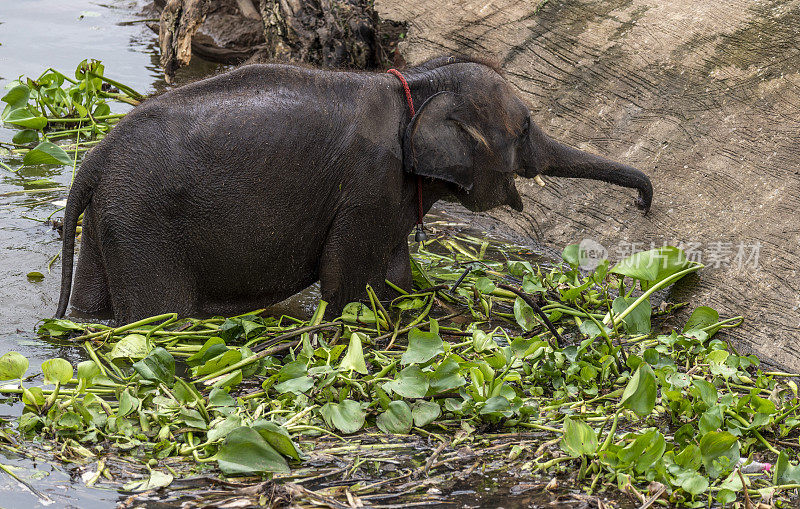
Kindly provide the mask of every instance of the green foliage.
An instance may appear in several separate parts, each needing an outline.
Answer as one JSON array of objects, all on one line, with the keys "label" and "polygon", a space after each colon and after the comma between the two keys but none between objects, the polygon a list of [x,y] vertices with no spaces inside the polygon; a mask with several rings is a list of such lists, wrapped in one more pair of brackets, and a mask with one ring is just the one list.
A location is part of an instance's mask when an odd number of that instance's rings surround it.
[{"label": "green foliage", "polygon": [[281,472],[289,472],[289,467],[284,457],[275,450],[262,436],[257,430],[247,427],[240,427],[230,432],[225,439],[216,456],[220,470],[228,475],[250,475],[262,473]]},{"label": "green foliage", "polygon": [[[15,146],[12,155],[22,155],[22,165],[72,165],[75,161],[75,153],[83,150],[78,145],[90,145],[103,138],[124,114],[112,114],[111,108],[114,103],[129,105],[139,104],[143,97],[131,88],[104,76],[104,65],[97,60],[84,60],[77,66],[73,78],[53,69],[47,69],[36,79],[22,77],[10,83],[8,92],[0,99],[5,105],[0,116],[0,122],[20,130],[11,139]],[[77,142],[60,145],[55,142],[65,139]]]},{"label": "green foliage", "polygon": [[44,375],[44,384],[64,384],[70,381],[73,375],[73,369],[71,364],[63,358],[55,358],[43,362],[41,367]]},{"label": "green foliage", "polygon": [[0,380],[9,380],[22,378],[27,370],[29,365],[28,359],[18,352],[10,351],[0,357]]},{"label": "green foliage", "polygon": [[597,434],[590,426],[579,420],[574,420],[569,417],[565,417],[563,427],[563,437],[561,443],[561,448],[571,456],[592,456],[596,453],[598,446]]},{"label": "green foliage", "polygon": [[[579,473],[578,479],[623,487],[629,482],[643,489],[653,480],[665,484],[671,503],[691,505],[708,496],[718,501],[737,499],[743,492],[734,468],[742,455],[764,454],[763,437],[786,436],[800,425],[794,404],[798,388],[759,371],[757,359],[737,353],[710,335],[740,320],[721,320],[713,310],[698,307],[684,329],[655,334],[662,326],[649,304],[671,275],[698,270],[673,249],[657,250],[622,261],[610,272],[607,263],[584,275],[573,262],[563,268],[547,268],[524,261],[498,262],[481,258],[485,242],[459,244],[450,238],[439,242],[449,254],[428,252],[429,242],[415,256],[417,270],[430,284],[380,307],[352,303],[338,320],[321,324],[324,328],[287,338],[287,331],[311,324],[300,320],[249,315],[226,319],[195,320],[163,315],[132,327],[91,329],[79,341],[95,355],[78,366],[77,379],[65,381],[62,395],[33,385],[22,390],[25,411],[17,429],[32,434],[46,428],[60,441],[79,440],[85,444],[104,443],[116,449],[214,463],[225,475],[268,475],[299,466],[309,451],[309,439],[322,433],[348,440],[348,435],[374,429],[390,434],[429,433],[457,435],[469,441],[479,428],[535,429],[567,455],[533,459],[530,468],[549,472],[568,460]],[[541,307],[569,341],[558,347],[531,307],[500,284],[516,286],[543,299]],[[84,333],[84,327],[62,320],[44,320],[39,333],[61,339]],[[799,472],[794,454],[783,453],[776,463],[776,482],[795,482]],[[18,380],[28,367],[21,359],[0,362],[7,379]],[[463,263],[481,260],[453,292],[439,289],[464,275]],[[659,256],[667,256],[666,269],[651,270],[646,266]],[[639,281],[649,294],[636,294],[628,281]],[[164,481],[157,473],[135,490]],[[454,308],[463,314],[456,321],[442,318]],[[90,339],[103,337],[102,347],[91,351]],[[564,258],[575,262],[576,249],[569,249]],[[437,299],[446,303],[447,311],[438,308]]]}]

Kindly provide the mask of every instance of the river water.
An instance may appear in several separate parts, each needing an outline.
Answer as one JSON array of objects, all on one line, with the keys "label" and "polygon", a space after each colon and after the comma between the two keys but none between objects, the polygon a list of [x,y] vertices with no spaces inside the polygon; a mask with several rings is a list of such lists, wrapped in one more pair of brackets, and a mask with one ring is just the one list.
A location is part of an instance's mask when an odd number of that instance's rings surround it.
[{"label": "river water", "polygon": [[[122,82],[145,94],[157,92],[165,87],[158,64],[157,36],[144,24],[143,1],[52,0],[2,0],[0,7],[0,88],[22,75],[35,78],[49,66],[69,75],[83,59],[92,58],[104,61],[107,76]],[[35,332],[37,320],[53,315],[57,303],[60,278],[60,263],[57,259],[48,271],[49,262],[60,252],[61,243],[57,232],[43,221],[52,214],[60,218],[59,202],[65,200],[72,167],[50,167],[21,168],[16,174],[0,167],[0,355],[12,350],[18,351],[30,359],[29,373],[38,372],[42,361],[55,356],[71,357],[75,355],[37,340]],[[0,452],[0,464],[24,468],[18,474],[25,479],[35,478],[35,486],[54,501],[49,507],[76,507],[85,508],[114,506],[123,496],[115,492],[86,488],[80,479],[71,479],[72,470],[59,466],[36,464]],[[0,506],[10,508],[46,506],[43,501],[0,471]],[[0,427],[19,416],[20,407],[5,404],[0,399]],[[181,77],[188,79],[212,70],[214,65],[195,62]],[[16,131],[0,126],[0,141],[9,142]],[[41,272],[46,277],[38,282],[30,281],[26,275],[33,271]],[[56,187],[62,188],[55,191],[31,193],[26,191]],[[15,169],[21,165],[10,163]]]}]

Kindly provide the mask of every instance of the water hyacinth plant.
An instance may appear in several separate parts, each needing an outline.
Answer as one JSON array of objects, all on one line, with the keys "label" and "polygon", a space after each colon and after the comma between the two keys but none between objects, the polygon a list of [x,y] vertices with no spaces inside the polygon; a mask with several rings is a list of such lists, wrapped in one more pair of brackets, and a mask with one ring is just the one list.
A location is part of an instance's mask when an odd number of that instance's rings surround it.
[{"label": "water hyacinth plant", "polygon": [[[563,265],[547,268],[522,260],[492,260],[487,256],[488,240],[441,237],[425,243],[412,257],[417,291],[381,303],[370,290],[369,302],[349,304],[338,319],[323,321],[324,301],[310,320],[254,314],[201,320],[164,315],[117,327],[45,319],[38,332],[46,338],[83,348],[88,357],[76,369],[60,358],[43,364],[44,385],[27,381],[27,359],[13,352],[0,358],[0,378],[11,381],[0,392],[20,397],[26,406],[16,429],[22,437],[36,434],[61,445],[64,458],[98,463],[110,452],[147,466],[147,472],[128,489],[145,490],[169,484],[176,477],[203,464],[228,476],[264,476],[295,481],[309,459],[347,454],[354,469],[366,468],[351,456],[359,451],[378,463],[392,461],[393,439],[407,446],[409,434],[433,440],[439,455],[467,443],[479,448],[486,436],[537,437],[510,443],[505,461],[521,465],[532,476],[573,474],[573,480],[587,495],[612,486],[655,503],[700,506],[746,499],[778,500],[790,495],[800,482],[796,451],[799,402],[796,385],[787,374],[760,371],[757,358],[738,353],[716,333],[739,324],[741,316],[723,320],[709,307],[696,308],[683,328],[671,331],[662,324],[672,305],[651,306],[654,294],[703,266],[687,260],[680,249],[667,247],[633,255],[612,267],[605,261],[589,274],[579,271],[577,246],[565,248]],[[375,483],[351,482],[347,496],[370,497]],[[299,497],[335,497],[337,492],[305,490]],[[556,329],[552,330],[529,304],[533,300]],[[438,460],[426,465],[425,475],[437,475]],[[397,484],[411,475],[396,470]],[[103,443],[103,455],[92,447]]]},{"label": "water hyacinth plant", "polygon": [[[80,63],[71,77],[51,68],[46,70],[36,79],[22,77],[9,83],[7,93],[0,99],[5,105],[0,116],[0,121],[19,130],[12,139],[12,143],[0,143],[6,150],[5,156],[21,157],[24,165],[51,164],[75,166],[77,154],[86,150],[98,142],[125,113],[112,113],[111,107],[114,102],[136,106],[144,97],[131,88],[105,76],[103,63],[95,60],[85,60]],[[4,163],[0,162],[7,170],[14,171]]]},{"label": "water hyacinth plant", "polygon": [[[742,317],[721,318],[711,307],[696,307],[682,327],[671,327],[673,311],[686,305],[663,299],[671,284],[704,268],[673,246],[635,254],[613,265],[602,259],[590,273],[579,269],[585,255],[578,244],[565,247],[560,264],[535,265],[517,248],[467,236],[438,235],[411,254],[415,291],[384,303],[368,288],[369,300],[348,304],[340,317],[326,322],[322,301],[310,319],[254,313],[228,318],[196,319],[167,314],[116,327],[44,319],[39,328],[40,336],[85,359],[75,365],[59,357],[43,362],[40,375],[31,375],[28,359],[13,351],[0,357],[0,393],[25,405],[17,423],[0,430],[0,448],[15,454],[59,460],[78,466],[83,483],[140,493],[170,486],[170,493],[211,484],[204,503],[214,506],[238,493],[241,505],[305,501],[330,507],[352,507],[392,498],[422,502],[443,501],[429,486],[445,486],[478,474],[507,477],[545,493],[558,484],[580,488],[583,502],[601,491],[632,498],[637,507],[794,504],[800,483],[798,432],[800,401],[794,375],[762,370],[756,357],[739,353],[718,332],[741,323]],[[22,159],[23,165],[58,164],[76,167],[80,154],[98,142],[123,115],[110,107],[136,105],[143,97],[129,87],[105,77],[101,62],[83,61],[72,77],[49,68],[36,79],[20,78],[5,93],[0,121],[19,130],[10,143],[0,143],[0,156]],[[43,498],[32,485],[0,463],[0,468]],[[253,485],[231,482],[243,478],[264,482]]]}]

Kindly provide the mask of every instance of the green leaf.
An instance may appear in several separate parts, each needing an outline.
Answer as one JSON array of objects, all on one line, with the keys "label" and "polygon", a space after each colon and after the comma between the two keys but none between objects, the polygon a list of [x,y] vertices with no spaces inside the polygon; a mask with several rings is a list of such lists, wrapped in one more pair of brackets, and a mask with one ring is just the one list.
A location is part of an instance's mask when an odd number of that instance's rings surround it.
[{"label": "green leaf", "polygon": [[122,393],[119,400],[119,406],[117,412],[117,417],[124,417],[139,409],[141,402],[141,400],[132,394],[129,388],[126,388]]},{"label": "green leaf", "polygon": [[359,302],[351,302],[344,306],[341,316],[343,320],[352,323],[357,323],[372,324],[376,323],[376,317],[371,308]]},{"label": "green leaf", "polygon": [[253,423],[252,428],[256,430],[266,441],[271,446],[277,451],[283,455],[299,461],[300,457],[299,450],[292,440],[290,435],[286,429],[279,425],[273,422],[262,419]]},{"label": "green leaf", "polygon": [[503,417],[509,418],[509,417],[513,416],[513,410],[509,401],[504,395],[496,395],[495,396],[489,397],[481,408],[479,412],[480,415],[485,415],[496,419]]},{"label": "green leaf", "polygon": [[82,361],[78,363],[78,380],[83,380],[86,387],[91,387],[92,381],[95,377],[101,373],[100,369],[94,361]]},{"label": "green leaf", "polygon": [[458,363],[449,356],[436,367],[433,373],[427,373],[429,384],[429,391],[427,395],[432,396],[460,387],[466,384],[466,379],[460,375],[460,367]]},{"label": "green leaf", "polygon": [[[194,371],[196,376],[201,376],[217,372],[242,360],[242,354],[241,350],[229,349],[225,346],[223,351],[219,354],[209,358],[201,365],[195,368]],[[209,356],[215,351],[219,351],[221,348],[212,346],[207,352]]]},{"label": "green leaf", "polygon": [[[707,306],[700,306],[693,311],[691,316],[687,321],[683,329],[683,333],[693,330],[700,330],[715,324],[719,322],[719,315],[717,311]],[[713,336],[721,327],[715,327],[707,331],[708,337]]]},{"label": "green leaf", "polygon": [[473,333],[473,347],[476,353],[480,353],[488,350],[492,350],[498,348],[498,346],[494,338],[493,334],[489,333],[476,329]]},{"label": "green leaf", "polygon": [[646,290],[653,285],[690,266],[690,264],[683,251],[676,247],[670,246],[665,246],[657,249],[636,253],[619,262],[610,272],[627,276],[639,280],[642,290]]},{"label": "green leaf", "polygon": [[362,338],[367,338],[363,334],[356,332],[351,334],[350,342],[346,353],[342,360],[339,369],[343,371],[354,371],[364,375],[368,374],[362,347]]},{"label": "green leaf", "polygon": [[55,337],[66,335],[73,331],[78,332],[83,331],[85,328],[71,321],[63,319],[45,319],[37,332],[40,335],[49,335]]},{"label": "green leaf", "polygon": [[723,504],[723,507],[734,502],[737,497],[736,493],[731,490],[727,489],[721,489],[716,496],[716,501],[721,504]]},{"label": "green leaf", "polygon": [[[9,111],[27,106],[30,94],[30,90],[28,86],[20,84],[10,89],[0,100],[3,102],[7,103],[6,110]],[[5,112],[3,116],[5,117]]]},{"label": "green leaf", "polygon": [[157,347],[145,358],[133,364],[133,369],[139,374],[142,379],[155,382],[161,382],[171,387],[175,376],[175,359],[168,351],[161,347]]},{"label": "green leaf", "polygon": [[429,388],[429,384],[426,376],[419,367],[415,365],[411,365],[402,370],[393,381],[383,384],[384,390],[393,392],[404,398],[421,398],[425,396]]},{"label": "green leaf", "polygon": [[26,153],[22,161],[26,165],[48,164],[59,165],[73,165],[73,159],[59,146],[47,141],[40,143],[33,149]]},{"label": "green leaf", "polygon": [[527,261],[508,261],[508,270],[511,275],[518,277],[523,277],[529,274],[534,273],[531,263]]},{"label": "green leaf", "polygon": [[543,285],[541,279],[536,276],[532,274],[526,274],[523,279],[522,286],[522,290],[527,293],[532,294],[540,292],[545,292],[547,289]]},{"label": "green leaf", "polygon": [[651,430],[639,436],[634,442],[635,446],[641,445],[641,449],[634,461],[634,467],[637,473],[642,474],[648,471],[650,467],[661,460],[666,449],[666,442],[664,436],[655,429]]},{"label": "green leaf", "polygon": [[210,441],[215,441],[225,437],[232,431],[237,428],[241,427],[241,417],[238,415],[230,415],[223,420],[216,423],[207,433],[207,439]]},{"label": "green leaf", "polygon": [[483,294],[491,294],[496,288],[495,283],[490,279],[486,277],[479,277],[475,282],[475,286],[478,291]]},{"label": "green leaf", "polygon": [[414,425],[421,428],[436,420],[441,414],[441,408],[439,404],[432,401],[418,400],[413,404],[411,409]]},{"label": "green leaf", "polygon": [[685,470],[697,471],[700,467],[702,463],[702,459],[698,445],[691,443],[686,446],[679,454],[675,455],[674,462]]},{"label": "green leaf", "polygon": [[186,407],[180,408],[179,417],[186,426],[203,430],[208,429],[208,423],[201,413],[197,410]]},{"label": "green leaf", "polygon": [[412,277],[415,287],[423,290],[434,286],[430,278],[424,268],[415,260],[413,256],[410,256],[410,262],[412,273]]},{"label": "green leaf", "polygon": [[[589,339],[594,338],[602,334],[601,330],[594,321],[587,319],[582,321],[579,327],[580,332],[588,336]],[[610,334],[614,331],[607,326],[603,324],[601,324],[606,334]]]},{"label": "green leaf", "polygon": [[705,492],[708,489],[709,485],[708,479],[696,472],[689,472],[679,477],[680,485],[683,490],[692,495],[698,495]]},{"label": "green leaf", "polygon": [[366,413],[358,402],[347,399],[339,403],[335,403],[329,402],[320,409],[320,412],[327,425],[331,428],[337,429],[346,434],[351,434],[357,432],[365,424]]},{"label": "green leaf", "polygon": [[229,393],[222,389],[218,388],[213,388],[209,394],[208,399],[210,407],[236,407],[236,401]]},{"label": "green leaf", "polygon": [[154,490],[166,487],[170,485],[174,478],[170,473],[167,473],[156,470],[150,470],[150,476],[145,480],[132,481],[124,485],[123,489],[126,491],[132,491],[136,492]]},{"label": "green leaf", "polygon": [[195,366],[205,364],[210,358],[215,357],[229,350],[225,345],[225,341],[220,337],[210,337],[203,345],[199,351],[186,359],[186,363],[190,366]]},{"label": "green leaf", "polygon": [[302,394],[311,389],[314,385],[314,379],[308,376],[303,376],[295,378],[276,384],[274,387],[279,393],[284,394],[290,392],[298,395]]},{"label": "green leaf", "polygon": [[590,426],[579,420],[574,420],[569,417],[565,417],[563,427],[564,433],[561,442],[561,448],[568,454],[572,456],[593,456],[597,450],[598,446],[597,434]]},{"label": "green leaf", "polygon": [[41,368],[44,375],[44,384],[64,384],[70,381],[73,375],[73,367],[69,362],[61,358],[54,358],[43,362]]},{"label": "green leaf", "polygon": [[175,378],[175,384],[173,390],[175,396],[180,402],[185,404],[189,403],[190,404],[202,400],[202,396],[192,383],[186,381],[179,377]]},{"label": "green leaf", "polygon": [[715,406],[717,404],[718,394],[716,387],[707,381],[698,379],[692,381],[692,384],[696,389],[705,405],[710,408]]},{"label": "green leaf", "polygon": [[[4,110],[3,121],[12,124],[25,128],[39,130],[43,129],[47,124],[47,118],[36,112],[32,111],[30,107],[21,107],[23,108],[9,109]],[[26,165],[30,163],[24,161]]]},{"label": "green leaf", "polygon": [[409,342],[408,348],[403,354],[401,358],[401,363],[405,365],[414,363],[419,364],[424,364],[438,355],[444,353],[443,342],[441,338],[438,334],[430,332],[424,332],[417,328],[409,332],[408,336]]},{"label": "green leaf", "polygon": [[800,484],[800,466],[791,464],[786,450],[782,450],[779,455],[774,467],[774,482],[776,485],[791,484]]},{"label": "green leaf", "polygon": [[519,326],[526,332],[531,330],[539,324],[536,318],[535,312],[524,300],[517,296],[513,307],[515,319]]},{"label": "green leaf", "polygon": [[715,407],[702,414],[698,423],[698,428],[701,434],[705,434],[709,432],[718,430],[722,424],[723,420],[719,407]]},{"label": "green leaf", "polygon": [[704,465],[708,473],[712,478],[716,478],[733,468],[739,458],[739,445],[737,437],[726,431],[712,431],[705,434],[701,439],[699,445]]},{"label": "green leaf", "polygon": [[623,406],[633,411],[641,417],[649,415],[655,406],[657,390],[655,376],[651,367],[647,363],[642,362],[633,376],[628,383],[623,393],[621,400]]},{"label": "green leaf", "polygon": [[8,380],[21,379],[29,367],[28,359],[16,351],[9,351],[0,358],[0,380]]},{"label": "green leaf", "polygon": [[129,334],[115,344],[108,355],[110,360],[121,359],[126,359],[137,360],[145,358],[149,352],[146,337],[139,334]]},{"label": "green leaf", "polygon": [[25,145],[35,143],[39,141],[39,136],[37,131],[32,129],[26,129],[18,132],[12,137],[12,142],[19,145]]},{"label": "green leaf", "polygon": [[580,266],[581,253],[580,244],[570,244],[565,247],[562,253],[562,259],[567,262],[570,266],[574,268]]},{"label": "green leaf", "polygon": [[[624,325],[627,333],[631,335],[636,335],[649,334],[651,330],[651,305],[648,298],[636,306],[623,320]],[[612,308],[615,315],[620,315],[625,311],[634,303],[636,299],[632,297],[627,298],[620,296],[613,300]]]},{"label": "green leaf", "polygon": [[43,391],[41,387],[32,387],[29,389],[23,387],[22,400],[25,405],[29,405],[35,407],[40,408],[46,403],[46,399],[44,395]]},{"label": "green leaf", "polygon": [[413,423],[412,413],[407,403],[403,401],[392,401],[385,412],[379,415],[376,420],[376,424],[384,433],[391,434],[407,434],[411,431]]},{"label": "green leaf", "polygon": [[111,112],[110,106],[106,103],[105,102],[98,104],[95,108],[93,114],[94,117],[109,115]]}]

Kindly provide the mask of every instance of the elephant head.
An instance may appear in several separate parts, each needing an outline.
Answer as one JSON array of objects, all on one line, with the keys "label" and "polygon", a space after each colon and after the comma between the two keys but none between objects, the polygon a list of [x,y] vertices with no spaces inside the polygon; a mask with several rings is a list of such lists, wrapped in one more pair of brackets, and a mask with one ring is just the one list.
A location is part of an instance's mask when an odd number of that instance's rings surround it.
[{"label": "elephant head", "polygon": [[413,80],[420,88],[432,87],[428,94],[418,93],[426,99],[406,128],[403,140],[403,157],[405,169],[409,172],[447,182],[451,185],[453,195],[469,210],[480,211],[506,204],[519,211],[524,207],[514,184],[514,175],[530,178],[540,175],[561,177],[594,179],[639,190],[637,206],[647,212],[652,202],[652,186],[648,176],[633,167],[576,149],[550,138],[533,122],[529,108],[513,91],[511,87],[494,68],[478,62],[451,57],[432,61],[410,71]]}]

